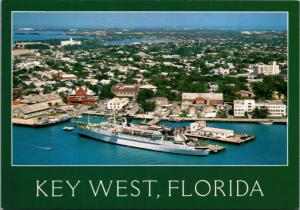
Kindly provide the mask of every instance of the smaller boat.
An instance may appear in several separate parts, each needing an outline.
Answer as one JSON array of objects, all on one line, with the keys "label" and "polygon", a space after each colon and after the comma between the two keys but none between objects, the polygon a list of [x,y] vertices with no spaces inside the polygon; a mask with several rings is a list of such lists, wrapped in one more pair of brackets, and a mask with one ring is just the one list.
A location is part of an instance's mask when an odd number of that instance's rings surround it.
[{"label": "smaller boat", "polygon": [[75,128],[73,127],[71,127],[65,126],[63,129],[66,131],[71,131]]},{"label": "smaller boat", "polygon": [[271,121],[263,121],[258,123],[261,123],[259,124],[268,125],[272,125],[274,123]]}]

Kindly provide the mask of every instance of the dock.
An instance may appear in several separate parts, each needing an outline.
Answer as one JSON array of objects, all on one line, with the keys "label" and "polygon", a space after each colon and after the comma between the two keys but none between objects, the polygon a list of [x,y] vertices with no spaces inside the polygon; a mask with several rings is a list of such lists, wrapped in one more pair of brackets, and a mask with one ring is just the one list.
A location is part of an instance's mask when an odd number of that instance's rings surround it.
[{"label": "dock", "polygon": [[209,149],[210,151],[210,153],[217,153],[221,151],[225,150],[225,147],[217,145],[208,144],[207,146],[197,146],[194,148],[203,149]]},{"label": "dock", "polygon": [[250,141],[255,140],[256,137],[254,136],[244,136],[240,134],[237,134],[231,137],[223,138],[212,137],[206,136],[201,135],[197,134],[186,133],[185,135],[191,137],[205,139],[215,141],[226,143],[238,144],[242,144]]},{"label": "dock", "polygon": [[161,118],[157,117],[155,117],[146,124],[148,125],[154,125],[161,121]]},{"label": "dock", "polygon": [[55,121],[48,120],[42,121],[44,120],[38,120],[38,118],[23,119],[21,118],[12,118],[12,123],[15,125],[26,126],[35,127],[39,127],[48,126],[64,122],[68,121],[72,118],[70,117],[61,117],[61,115],[59,119]]}]

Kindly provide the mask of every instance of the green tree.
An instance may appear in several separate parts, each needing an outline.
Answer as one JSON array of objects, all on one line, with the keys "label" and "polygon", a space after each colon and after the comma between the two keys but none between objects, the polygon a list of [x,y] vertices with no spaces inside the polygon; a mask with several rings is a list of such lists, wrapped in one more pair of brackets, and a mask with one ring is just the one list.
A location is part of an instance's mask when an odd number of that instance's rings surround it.
[{"label": "green tree", "polygon": [[152,90],[146,89],[141,89],[139,92],[138,96],[137,97],[137,101],[138,103],[142,103],[151,98],[154,96],[154,92]]},{"label": "green tree", "polygon": [[263,118],[267,118],[269,114],[269,112],[268,108],[263,106],[264,107],[252,109],[254,110],[251,112],[253,118],[260,118],[258,119]]},{"label": "green tree", "polygon": [[155,102],[148,101],[145,101],[141,102],[141,105],[145,113],[146,112],[151,112],[155,110],[156,106]]},{"label": "green tree", "polygon": [[227,114],[225,110],[219,110],[217,113],[216,117],[219,118],[227,118]]}]

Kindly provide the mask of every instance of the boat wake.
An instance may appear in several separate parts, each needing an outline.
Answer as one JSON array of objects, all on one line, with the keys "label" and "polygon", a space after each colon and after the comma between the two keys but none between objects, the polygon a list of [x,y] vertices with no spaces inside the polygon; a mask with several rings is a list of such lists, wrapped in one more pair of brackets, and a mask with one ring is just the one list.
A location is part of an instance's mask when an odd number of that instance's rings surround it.
[{"label": "boat wake", "polygon": [[38,149],[45,150],[49,150],[47,151],[52,150],[53,150],[53,147],[48,146],[44,146],[32,145],[33,147]]}]

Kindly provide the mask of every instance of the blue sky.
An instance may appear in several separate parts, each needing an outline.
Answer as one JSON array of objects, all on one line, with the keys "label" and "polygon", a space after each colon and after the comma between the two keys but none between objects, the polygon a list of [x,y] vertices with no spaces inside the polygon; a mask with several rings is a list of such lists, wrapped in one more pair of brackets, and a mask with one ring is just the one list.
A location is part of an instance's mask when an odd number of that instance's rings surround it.
[{"label": "blue sky", "polygon": [[232,13],[220,12],[222,13],[210,12],[207,13],[201,12],[194,13],[184,12],[177,13],[163,12],[99,12],[21,12],[15,12],[13,15],[13,27],[35,27],[80,28],[209,28],[232,29],[252,29],[285,30],[287,27],[287,13]]}]

